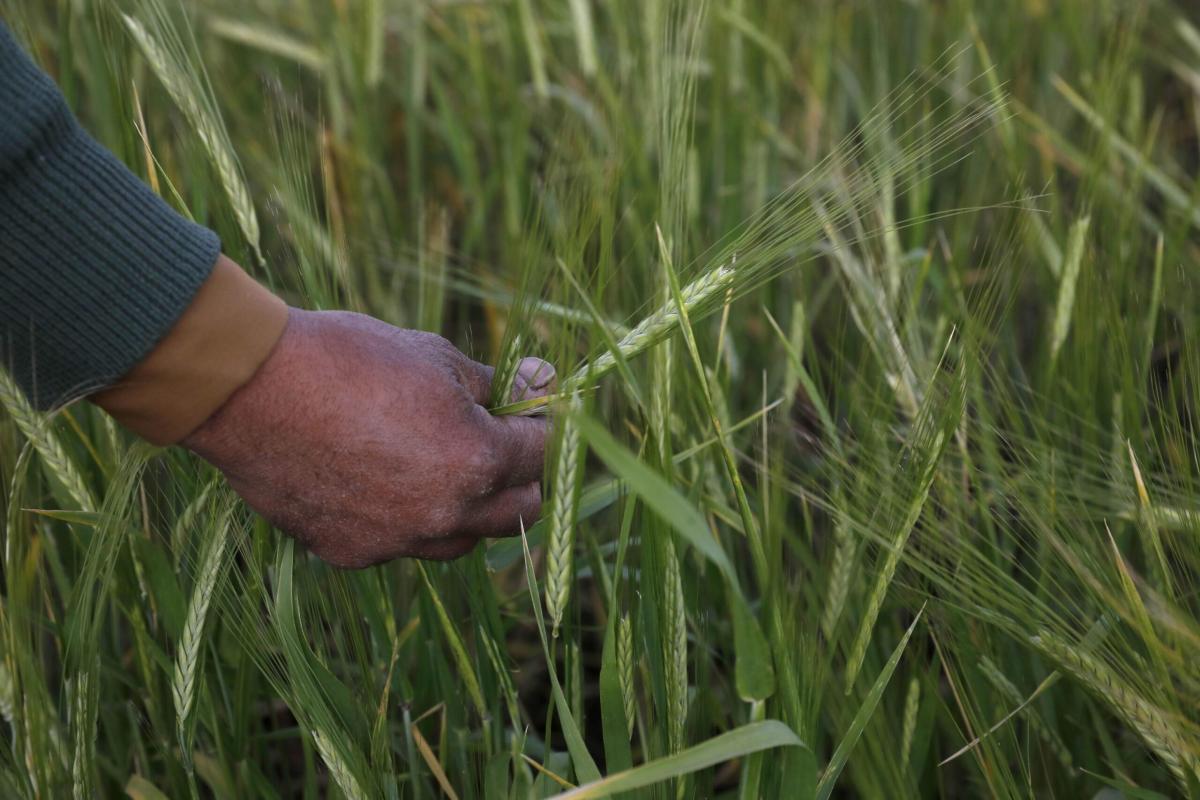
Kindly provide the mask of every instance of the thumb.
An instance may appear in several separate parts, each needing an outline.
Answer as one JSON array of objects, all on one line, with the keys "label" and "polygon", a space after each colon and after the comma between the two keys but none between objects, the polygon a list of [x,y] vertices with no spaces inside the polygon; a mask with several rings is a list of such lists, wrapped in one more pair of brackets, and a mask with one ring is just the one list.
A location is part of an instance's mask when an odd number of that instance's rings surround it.
[{"label": "thumb", "polygon": [[548,395],[553,392],[556,387],[556,373],[554,367],[548,362],[535,357],[527,357],[522,359],[519,365],[513,382],[511,402],[518,402]]}]

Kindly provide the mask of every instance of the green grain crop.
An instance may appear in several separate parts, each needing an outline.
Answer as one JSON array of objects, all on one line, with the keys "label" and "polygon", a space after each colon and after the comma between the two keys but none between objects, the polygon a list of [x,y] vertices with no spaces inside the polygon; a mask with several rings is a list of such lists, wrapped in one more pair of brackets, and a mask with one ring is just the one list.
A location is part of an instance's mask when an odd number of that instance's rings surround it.
[{"label": "green grain crop", "polygon": [[[105,0],[91,3],[0,0],[5,19],[58,82],[85,127],[178,209],[218,231],[225,250],[294,305],[358,310],[402,326],[435,330],[496,369],[494,412],[553,414],[543,519],[515,539],[489,541],[453,564],[400,561],[356,573],[332,569],[252,515],[209,467],[182,450],[145,447],[85,402],[43,416],[0,374],[0,796],[180,798],[792,798],[1200,796],[1200,279],[1200,21],[1186,0],[840,3],[811,0],[522,0],[488,3],[435,0]],[[511,385],[524,355],[550,359],[561,378],[555,398],[512,404]]]}]

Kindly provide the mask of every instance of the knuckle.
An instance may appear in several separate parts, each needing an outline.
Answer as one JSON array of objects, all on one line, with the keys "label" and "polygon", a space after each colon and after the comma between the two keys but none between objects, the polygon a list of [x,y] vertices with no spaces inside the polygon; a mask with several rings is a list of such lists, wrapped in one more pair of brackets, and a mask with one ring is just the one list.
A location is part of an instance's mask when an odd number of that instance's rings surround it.
[{"label": "knuckle", "polygon": [[463,480],[467,491],[482,489],[486,491],[494,485],[502,466],[502,453],[495,443],[486,437],[476,434],[465,438],[459,454],[460,476]]},{"label": "knuckle", "polygon": [[432,352],[440,356],[447,367],[458,368],[464,358],[460,350],[444,337],[434,333],[427,333],[425,342]]},{"label": "knuckle", "polygon": [[459,530],[462,525],[464,514],[459,504],[448,503],[444,504],[433,505],[424,512],[423,517],[420,521],[420,527],[423,532],[423,538],[434,540],[441,540],[453,535]]}]

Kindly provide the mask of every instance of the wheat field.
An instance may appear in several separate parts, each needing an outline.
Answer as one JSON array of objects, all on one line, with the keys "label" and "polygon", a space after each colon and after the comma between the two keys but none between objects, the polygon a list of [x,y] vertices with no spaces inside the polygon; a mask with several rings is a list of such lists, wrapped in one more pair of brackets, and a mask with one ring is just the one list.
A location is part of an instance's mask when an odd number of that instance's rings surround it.
[{"label": "wheat field", "polygon": [[0,13],[58,84],[84,125],[176,209],[220,232],[225,251],[294,306],[359,310],[400,326],[436,331],[498,371],[498,398],[524,354],[551,360],[561,380],[550,401],[496,406],[493,413],[550,413],[554,423],[540,522],[450,563],[403,560],[357,572],[332,569],[250,513],[209,465],[184,451],[143,445],[85,401],[43,416],[0,374],[0,796],[40,798],[870,798],[927,797],[1200,798],[1200,153],[1200,11],[1188,0],[860,0],[0,0]]}]

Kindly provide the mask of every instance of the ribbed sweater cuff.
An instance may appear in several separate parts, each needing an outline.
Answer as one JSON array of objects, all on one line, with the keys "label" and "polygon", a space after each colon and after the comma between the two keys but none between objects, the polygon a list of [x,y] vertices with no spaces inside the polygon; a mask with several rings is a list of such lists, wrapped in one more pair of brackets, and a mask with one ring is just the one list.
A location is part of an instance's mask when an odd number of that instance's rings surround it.
[{"label": "ribbed sweater cuff", "polygon": [[181,315],[211,271],[221,248],[216,234],[181,217],[76,124],[64,104],[60,113],[49,113],[49,123],[35,134],[34,144],[0,174],[0,283],[4,361],[35,406],[49,408],[113,383],[147,355]]}]

